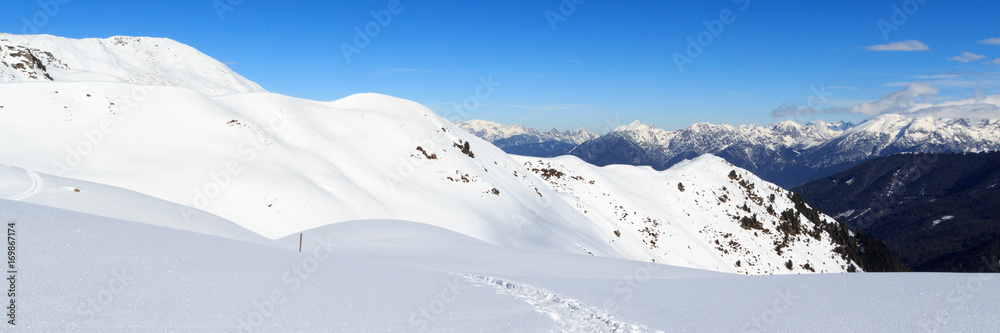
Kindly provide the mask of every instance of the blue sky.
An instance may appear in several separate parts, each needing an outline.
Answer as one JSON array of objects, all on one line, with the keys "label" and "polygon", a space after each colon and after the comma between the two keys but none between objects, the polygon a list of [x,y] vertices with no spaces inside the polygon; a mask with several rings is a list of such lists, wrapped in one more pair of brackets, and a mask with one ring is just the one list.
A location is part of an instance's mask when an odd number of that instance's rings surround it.
[{"label": "blue sky", "polygon": [[[622,1],[572,0],[519,1],[503,0],[461,1],[401,0],[384,26],[370,12],[387,10],[394,1],[266,1],[242,0],[156,1],[46,0],[8,2],[1,16],[0,31],[11,33],[34,32],[76,38],[122,35],[166,37],[191,45],[273,92],[317,100],[334,100],[357,92],[377,92],[414,100],[445,114],[458,103],[468,102],[467,117],[538,127],[567,129],[581,127],[600,133],[635,120],[669,129],[684,128],[695,122],[767,124],[787,119],[771,115],[779,106],[845,107],[902,90],[909,82],[928,82],[940,91],[929,99],[940,101],[1000,93],[1000,59],[1000,43],[982,43],[1000,36],[1000,1],[899,0],[895,1]],[[862,121],[867,115],[842,112],[790,116],[792,120]],[[355,42],[356,28],[376,31],[366,44]],[[475,91],[486,77],[499,84],[495,89]],[[342,45],[358,48],[347,61]],[[703,46],[689,50],[689,36],[697,43],[700,35]],[[676,54],[688,58],[678,70]],[[916,49],[912,51],[880,51],[876,49]]]}]

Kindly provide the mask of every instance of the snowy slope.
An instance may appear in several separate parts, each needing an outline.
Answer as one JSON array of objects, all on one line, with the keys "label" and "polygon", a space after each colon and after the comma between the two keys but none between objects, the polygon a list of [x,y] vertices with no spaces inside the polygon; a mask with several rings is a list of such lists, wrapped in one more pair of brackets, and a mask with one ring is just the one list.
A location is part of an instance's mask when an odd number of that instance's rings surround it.
[{"label": "snowy slope", "polygon": [[[796,210],[788,192],[712,155],[705,155],[698,158],[680,163],[665,171],[655,171],[651,168],[621,165],[595,167],[571,155],[547,159],[527,157],[517,157],[524,165],[546,181],[579,211],[598,223],[605,233],[614,234],[616,244],[639,247],[634,251],[647,251],[654,262],[680,266],[749,274],[767,274],[823,272],[843,272],[857,264],[835,253],[836,244],[830,234],[808,221]],[[787,233],[782,227],[782,211],[791,210],[802,220],[801,232]],[[820,217],[827,226],[836,226],[835,220],[825,215]],[[742,224],[749,217],[761,224],[755,227]],[[791,260],[791,267],[784,266]]]},{"label": "snowy slope", "polygon": [[226,95],[230,94],[264,92],[260,86],[235,73],[222,63],[191,47],[166,38],[131,37],[119,36],[103,39],[73,39],[44,35],[16,35],[0,33],[0,82],[28,82],[45,81],[68,82],[126,82],[144,85],[186,87],[207,95]]},{"label": "snowy slope", "polygon": [[164,227],[257,243],[268,243],[268,239],[248,230],[233,222],[188,206],[172,203],[139,193],[107,185],[49,175],[0,163],[0,199],[18,201],[93,215],[144,223]]},{"label": "snowy slope", "polygon": [[[274,238],[330,223],[363,219],[404,219],[436,225],[497,244],[609,256],[624,255],[595,235],[589,220],[561,201],[541,201],[542,196],[556,196],[537,179],[512,177],[512,172],[528,173],[503,152],[465,132],[418,104],[376,94],[355,95],[333,102],[306,101],[273,94],[250,94],[210,97],[185,88],[139,86],[119,83],[44,83],[12,84],[0,89],[0,123],[5,124],[0,141],[15,143],[0,147],[0,161],[28,170],[119,187],[198,209],[234,222],[264,236]],[[462,150],[467,142],[471,145],[467,155]]]},{"label": "snowy slope", "polygon": [[268,246],[0,199],[0,219],[14,223],[18,238],[17,327],[4,329],[13,332],[88,331],[115,332],[154,331],[228,332],[324,332],[349,331],[464,332],[558,331],[562,332],[747,331],[989,331],[1000,325],[996,310],[1000,296],[1000,280],[993,275],[963,274],[836,274],[750,277],[606,258],[501,248],[430,225],[397,221],[360,221],[336,224],[305,232],[302,253],[297,252],[298,238],[279,240]]}]

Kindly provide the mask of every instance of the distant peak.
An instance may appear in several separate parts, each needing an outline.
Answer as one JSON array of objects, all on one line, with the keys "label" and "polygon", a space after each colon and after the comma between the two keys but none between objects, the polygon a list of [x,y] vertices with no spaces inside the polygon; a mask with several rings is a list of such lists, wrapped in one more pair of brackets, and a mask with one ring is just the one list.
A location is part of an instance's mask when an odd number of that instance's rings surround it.
[{"label": "distant peak", "polygon": [[783,127],[799,127],[801,126],[797,123],[791,120],[785,120],[778,123],[776,124]]},{"label": "distant peak", "polygon": [[655,128],[654,126],[646,125],[642,123],[638,120],[636,120],[631,123],[627,125],[618,127],[612,132],[624,131],[646,130],[651,128]]},{"label": "distant peak", "polygon": [[734,127],[728,124],[714,124],[706,122],[698,122],[691,125],[688,130],[695,132],[705,131],[720,130],[724,129],[725,130],[732,130]]}]

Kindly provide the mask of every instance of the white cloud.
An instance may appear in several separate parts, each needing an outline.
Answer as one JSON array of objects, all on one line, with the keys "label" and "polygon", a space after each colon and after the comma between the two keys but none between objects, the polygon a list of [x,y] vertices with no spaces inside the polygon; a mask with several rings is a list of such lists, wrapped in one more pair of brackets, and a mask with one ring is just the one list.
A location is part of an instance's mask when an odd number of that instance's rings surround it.
[{"label": "white cloud", "polygon": [[1000,37],[996,37],[998,38],[992,38],[980,41],[978,42],[982,44],[995,45],[1000,45]]},{"label": "white cloud", "polygon": [[989,64],[1000,65],[1000,58],[997,58],[991,61],[985,61],[985,63]]},{"label": "white cloud", "polygon": [[920,99],[938,94],[938,89],[925,82],[910,83],[903,89],[886,95],[875,101],[863,102],[847,107],[834,107],[823,109],[817,109],[810,106],[805,107],[795,104],[786,103],[771,111],[771,115],[775,117],[781,117],[816,114],[849,113],[854,114],[875,115],[891,113],[906,113],[918,108],[922,108],[928,105],[918,103]]},{"label": "white cloud", "polygon": [[928,46],[921,42],[916,40],[908,40],[906,41],[896,42],[885,44],[874,45],[866,47],[866,50],[871,51],[929,51],[930,49]]},{"label": "white cloud", "polygon": [[938,93],[938,89],[925,82],[919,82],[917,83],[912,83],[902,90],[891,93],[882,97],[878,100],[873,102],[863,102],[848,108],[844,108],[848,113],[859,114],[873,115],[891,113],[903,113],[911,111],[912,108],[916,106],[919,98],[928,96],[932,96]]},{"label": "white cloud", "polygon": [[985,55],[981,55],[965,51],[961,53],[963,54],[947,59],[947,60],[952,61],[956,61],[962,63],[966,63],[982,59],[986,57]]},{"label": "white cloud", "polygon": [[[946,105],[936,105],[914,111],[904,115],[920,118],[925,117],[944,118],[985,119],[996,119],[1000,118],[1000,106],[988,103],[976,103],[974,104]],[[993,95],[995,98],[997,95]]]},{"label": "white cloud", "polygon": [[945,79],[959,77],[959,75],[953,74],[938,74],[936,75],[920,75],[912,76],[913,78],[920,79]]},{"label": "white cloud", "polygon": [[[979,80],[957,79],[949,79],[947,80],[941,80],[933,81],[933,85],[940,88],[974,88],[986,86],[995,86],[998,82],[995,80],[987,79]],[[901,82],[896,82],[884,83],[883,86],[890,87],[904,87],[914,83],[914,81],[905,81]]]},{"label": "white cloud", "polygon": [[996,119],[1000,118],[1000,94],[995,95],[977,96],[969,99],[949,101],[935,104],[920,108],[906,114],[907,116],[922,117],[955,118],[978,119]]}]

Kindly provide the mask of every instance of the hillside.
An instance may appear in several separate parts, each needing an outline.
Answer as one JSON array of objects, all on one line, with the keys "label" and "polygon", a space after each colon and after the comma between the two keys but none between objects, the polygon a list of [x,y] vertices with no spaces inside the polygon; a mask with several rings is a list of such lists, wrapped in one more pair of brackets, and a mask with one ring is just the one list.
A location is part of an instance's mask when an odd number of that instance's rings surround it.
[{"label": "hillside", "polygon": [[[818,212],[797,196],[715,156],[705,155],[693,160],[684,161],[664,171],[655,171],[650,168],[620,165],[597,167],[570,156],[547,159],[524,157],[517,158],[588,218],[614,233],[618,242],[635,238],[652,249],[658,263],[748,274],[773,274],[785,271],[798,273],[852,271],[862,267],[867,271],[896,271],[900,268],[883,265],[880,261],[899,261],[886,251],[880,251],[878,242],[867,241],[830,217]],[[870,245],[866,254],[862,242]]]},{"label": "hillside", "polygon": [[908,267],[918,271],[976,272],[984,271],[1000,272],[1000,222],[997,215],[996,203],[1000,201],[1000,152],[972,154],[899,154],[875,159],[861,164],[842,173],[812,182],[796,189],[806,200],[843,221],[886,243],[892,251],[898,255]]}]

